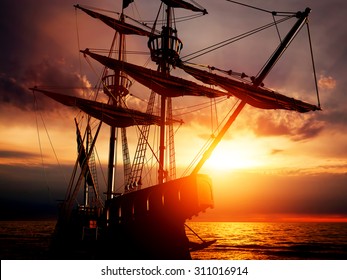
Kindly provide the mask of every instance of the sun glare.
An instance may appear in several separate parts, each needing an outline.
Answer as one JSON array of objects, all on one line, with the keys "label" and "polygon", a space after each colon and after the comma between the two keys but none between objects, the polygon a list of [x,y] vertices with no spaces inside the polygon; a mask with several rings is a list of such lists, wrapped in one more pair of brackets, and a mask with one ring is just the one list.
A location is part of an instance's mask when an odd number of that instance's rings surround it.
[{"label": "sun glare", "polygon": [[254,168],[262,166],[263,164],[259,156],[259,151],[256,150],[249,147],[246,148],[244,144],[235,144],[233,148],[230,148],[230,145],[221,145],[221,147],[215,150],[205,164],[205,167],[209,169],[218,170],[225,171],[223,170],[243,169]]}]

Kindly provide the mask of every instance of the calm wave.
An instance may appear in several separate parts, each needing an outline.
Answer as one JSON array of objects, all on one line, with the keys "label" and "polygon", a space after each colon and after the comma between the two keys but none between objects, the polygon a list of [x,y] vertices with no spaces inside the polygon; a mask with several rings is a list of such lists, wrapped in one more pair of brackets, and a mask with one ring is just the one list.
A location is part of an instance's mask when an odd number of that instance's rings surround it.
[{"label": "calm wave", "polygon": [[[307,259],[347,259],[347,223],[189,223],[189,226],[205,240],[215,239],[218,241],[208,248],[202,251],[197,251],[192,253],[193,259],[221,259],[250,260],[283,259],[287,260],[292,259],[300,260]],[[193,234],[189,233],[189,238],[194,238]]]},{"label": "calm wave", "polygon": [[[191,222],[187,224],[203,239],[207,241],[215,239],[216,242],[204,250],[192,252],[192,259],[232,259],[236,260],[297,259],[347,259],[347,223],[243,223]],[[0,259],[45,259],[47,255],[50,239],[54,229],[55,221],[0,221]],[[187,230],[187,234],[192,241],[200,241],[191,231]]]},{"label": "calm wave", "polygon": [[1,259],[45,259],[47,255],[51,237],[55,227],[55,221],[0,221],[0,249]]}]

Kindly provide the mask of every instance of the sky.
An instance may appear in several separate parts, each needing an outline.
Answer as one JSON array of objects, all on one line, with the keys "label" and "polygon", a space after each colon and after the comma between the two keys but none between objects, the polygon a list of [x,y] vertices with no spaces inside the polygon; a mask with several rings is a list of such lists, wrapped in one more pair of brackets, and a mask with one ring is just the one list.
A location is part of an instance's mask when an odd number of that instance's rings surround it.
[{"label": "sky", "polygon": [[[291,112],[261,110],[247,105],[201,172],[209,174],[213,179],[215,207],[194,219],[220,221],[347,221],[347,103],[345,71],[347,58],[347,28],[344,23],[347,4],[344,0],[291,0],[245,0],[241,2],[272,11],[299,11],[308,7],[312,9],[309,22],[322,111],[303,114]],[[65,0],[27,0],[23,1],[3,0],[0,12],[0,34],[2,39],[0,57],[0,219],[45,218],[54,216],[57,200],[63,199],[76,154],[74,118],[76,112],[41,96],[35,95],[27,88],[37,85],[61,87],[67,94],[77,94],[71,89],[96,85],[98,66],[90,67],[79,53],[79,49],[92,48],[106,48],[111,44],[112,31],[73,8],[75,1]],[[184,43],[182,56],[272,21],[272,15],[239,6],[223,0],[198,0],[199,4],[206,8],[209,14],[186,24],[178,23],[179,36]],[[265,85],[289,96],[317,104],[307,32],[305,28],[296,38],[280,61],[265,80]],[[223,69],[255,75],[276,47],[279,41],[276,30],[268,31],[195,59],[195,63],[211,65]],[[178,169],[182,171],[194,154],[193,147],[202,145],[211,133],[211,119],[208,109],[194,112],[192,116],[184,116],[184,124],[180,130],[182,136],[176,143]],[[139,16],[144,20],[153,18],[159,5],[155,0],[136,0],[125,10],[128,15]],[[120,12],[121,1],[94,1],[89,0],[78,3]],[[102,164],[106,165],[106,157],[101,156],[107,147],[107,128],[103,128],[99,149]],[[139,39],[132,39],[127,43],[131,49],[138,50],[143,42]],[[147,60],[143,57],[132,55],[129,59],[141,65]],[[233,106],[234,99],[219,109],[224,111]],[[141,96],[143,89],[135,86],[133,94]],[[288,25],[279,26],[282,37],[288,29]],[[179,97],[174,105],[177,110],[183,101]],[[189,105],[197,101],[188,100]],[[130,146],[135,145],[130,138]]]}]

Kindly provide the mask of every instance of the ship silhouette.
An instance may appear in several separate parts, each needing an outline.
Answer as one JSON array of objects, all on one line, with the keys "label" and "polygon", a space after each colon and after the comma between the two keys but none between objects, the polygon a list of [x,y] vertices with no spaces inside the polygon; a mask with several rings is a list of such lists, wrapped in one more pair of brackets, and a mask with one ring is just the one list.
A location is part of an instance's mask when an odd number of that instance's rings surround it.
[{"label": "ship silhouette", "polygon": [[[208,15],[208,11],[197,4],[179,0],[157,0],[159,11],[152,27],[125,15],[129,5],[135,5],[134,1],[124,0],[122,10],[116,19],[94,8],[75,5],[76,9],[103,23],[114,30],[114,39],[107,54],[90,49],[80,50],[84,57],[104,66],[100,81],[93,97],[89,99],[48,90],[37,86],[31,89],[67,106],[74,107],[85,113],[84,122],[75,117],[78,155],[65,197],[60,205],[58,219],[52,242],[50,257],[56,259],[191,259],[190,251],[204,249],[215,241],[202,239],[200,243],[194,243],[187,239],[185,221],[214,206],[212,182],[208,175],[199,173],[202,167],[244,107],[248,105],[264,110],[288,110],[304,113],[321,109],[319,104],[314,105],[279,93],[264,86],[263,81],[295,36],[307,22],[310,9],[284,15],[286,19],[294,19],[294,24],[257,76],[250,76],[243,73],[221,70],[216,67],[201,67],[182,58],[181,53],[183,46],[176,29],[176,14],[183,10],[192,14],[191,18]],[[236,100],[237,104],[223,125],[210,140],[189,171],[179,178],[176,173],[174,127],[184,122],[173,114],[173,101],[179,97],[203,97],[207,100],[228,99]],[[101,192],[95,160],[95,148],[102,125],[110,126],[109,157],[105,194]],[[152,63],[147,67],[127,61],[126,39],[130,36],[147,37],[147,46]],[[146,108],[131,108],[128,99],[132,97],[132,85],[138,83],[149,89]],[[137,147],[134,154],[130,155],[128,140],[130,129],[136,129]],[[118,149],[122,151],[122,172],[115,172],[119,166]],[[183,71],[192,78],[187,79],[174,75],[177,70]],[[152,146],[152,133],[156,136],[156,147]],[[155,177],[155,184],[148,177]],[[151,168],[146,167],[150,159]],[[159,15],[165,15],[160,20]]]}]

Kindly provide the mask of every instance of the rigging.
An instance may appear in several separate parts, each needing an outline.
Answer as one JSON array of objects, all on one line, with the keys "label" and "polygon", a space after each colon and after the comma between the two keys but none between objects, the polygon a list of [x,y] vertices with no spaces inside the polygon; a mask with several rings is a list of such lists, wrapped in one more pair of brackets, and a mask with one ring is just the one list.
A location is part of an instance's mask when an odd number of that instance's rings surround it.
[{"label": "rigging", "polygon": [[181,57],[182,61],[187,62],[204,55],[214,51],[231,44],[262,31],[269,28],[274,26],[275,25],[286,21],[292,18],[293,18],[292,14],[291,16],[286,17],[277,21],[274,23],[272,22],[244,33],[230,38],[226,40],[224,40],[220,42],[192,53]]}]

